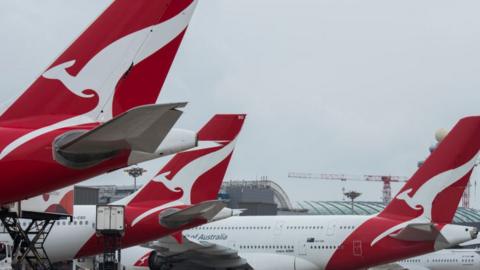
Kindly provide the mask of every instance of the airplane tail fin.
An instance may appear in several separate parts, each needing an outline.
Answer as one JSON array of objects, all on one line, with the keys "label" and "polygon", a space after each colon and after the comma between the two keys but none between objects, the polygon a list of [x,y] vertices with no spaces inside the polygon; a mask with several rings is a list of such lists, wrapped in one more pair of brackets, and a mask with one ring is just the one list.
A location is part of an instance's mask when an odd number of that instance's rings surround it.
[{"label": "airplane tail fin", "polygon": [[[25,121],[30,128],[44,127],[80,115],[88,119],[101,122],[106,121],[137,106],[155,103],[171,66],[196,6],[198,0],[115,0],[79,38],[14,102],[0,115],[0,121],[6,122],[48,115],[49,117],[40,121]],[[79,120],[70,124],[84,124]]]},{"label": "airplane tail fin", "polygon": [[191,205],[203,202],[217,199],[218,193],[234,150],[237,137],[244,122],[245,114],[232,114],[230,115],[215,115],[198,133],[198,147],[192,149],[175,155],[159,172],[156,176],[139,190],[121,203],[123,203],[129,206],[143,206],[145,207],[162,205],[173,202],[180,202],[186,205]]},{"label": "airplane tail fin", "polygon": [[467,185],[475,165],[480,149],[480,116],[461,119],[428,158],[425,162],[409,180],[390,203],[379,215],[392,218],[405,217],[410,217],[415,218],[421,215],[425,218],[427,222],[440,223],[451,223],[463,193]]},{"label": "airplane tail fin", "polygon": [[73,216],[74,202],[74,185],[50,192],[34,197],[17,202],[11,205],[9,210],[12,212],[20,213],[20,217],[26,218],[30,218],[41,215],[50,215]]}]

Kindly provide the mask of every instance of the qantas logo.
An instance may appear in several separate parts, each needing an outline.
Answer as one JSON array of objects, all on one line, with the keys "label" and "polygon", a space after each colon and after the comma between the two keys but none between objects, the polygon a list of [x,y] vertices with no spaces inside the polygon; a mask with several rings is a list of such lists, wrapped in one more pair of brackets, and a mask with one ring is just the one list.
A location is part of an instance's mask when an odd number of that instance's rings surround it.
[{"label": "qantas logo", "polygon": [[161,183],[171,191],[175,193],[183,192],[182,197],[177,200],[155,207],[141,214],[133,220],[131,225],[132,227],[148,216],[161,210],[171,207],[181,205],[191,205],[191,194],[193,185],[200,177],[226,159],[233,151],[237,139],[235,139],[217,151],[202,156],[194,160],[181,169],[170,181],[166,177],[170,172],[163,173],[152,179],[152,181]]},{"label": "qantas logo", "polygon": [[10,143],[0,154],[0,160],[20,146],[32,139],[57,129],[78,125],[107,120],[112,117],[112,106],[114,90],[120,80],[130,69],[167,45],[184,31],[187,27],[197,2],[193,1],[191,5],[174,17],[160,24],[148,27],[126,36],[110,44],[94,56],[80,71],[76,76],[69,75],[67,69],[75,65],[76,60],[72,60],[53,67],[46,71],[42,76],[47,79],[60,81],[68,91],[82,98],[88,99],[98,96],[99,100],[96,108],[82,115],[70,118],[43,128],[30,132]]},{"label": "qantas logo", "polygon": [[[43,74],[44,78],[55,80],[59,80],[67,89],[77,96],[85,98],[93,98],[97,92],[100,99],[99,104],[103,106],[110,98],[110,106],[112,101],[111,95],[121,78],[134,66],[150,56],[168,44],[185,30],[188,25],[189,19],[193,13],[195,4],[193,2],[188,8],[169,20],[157,25],[149,27],[128,35],[114,42],[105,48],[92,58],[82,69],[77,76],[70,75],[66,70],[75,64],[75,60],[70,61],[51,68]],[[106,112],[111,112],[111,106],[103,110]]]},{"label": "qantas logo", "polygon": [[135,266],[143,266],[148,267],[148,260],[150,257],[152,252],[150,251],[137,261],[134,265]]},{"label": "qantas logo", "polygon": [[478,152],[473,158],[464,164],[457,168],[443,172],[433,177],[420,187],[418,189],[413,195],[410,195],[413,189],[408,189],[398,194],[395,199],[404,201],[411,209],[421,211],[423,213],[417,217],[392,227],[381,234],[372,241],[371,246],[375,245],[379,241],[394,232],[404,228],[410,224],[427,223],[431,223],[432,217],[433,203],[438,194],[467,175],[473,168],[478,155]]}]

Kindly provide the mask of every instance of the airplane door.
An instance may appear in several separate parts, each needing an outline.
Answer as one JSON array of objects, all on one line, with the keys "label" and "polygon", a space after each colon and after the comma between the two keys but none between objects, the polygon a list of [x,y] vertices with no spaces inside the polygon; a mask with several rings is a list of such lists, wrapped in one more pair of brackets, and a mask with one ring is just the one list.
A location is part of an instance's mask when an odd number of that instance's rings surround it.
[{"label": "airplane door", "polygon": [[279,235],[280,237],[283,231],[285,222],[283,221],[277,221],[277,222],[274,229],[274,235],[278,237]]},{"label": "airplane door", "polygon": [[362,241],[358,240],[353,240],[353,248],[352,253],[353,251],[353,256],[363,256],[362,243]]},{"label": "airplane door", "polygon": [[237,246],[235,241],[229,241],[228,243],[229,247],[235,250],[237,249]]},{"label": "airplane door", "polygon": [[328,223],[327,232],[326,231],[327,236],[334,236],[336,229],[336,225],[335,221],[332,221]]},{"label": "airplane door", "polygon": [[298,241],[297,244],[297,256],[306,256],[307,254],[306,255],[307,251],[306,253],[307,247],[307,243],[304,241]]}]

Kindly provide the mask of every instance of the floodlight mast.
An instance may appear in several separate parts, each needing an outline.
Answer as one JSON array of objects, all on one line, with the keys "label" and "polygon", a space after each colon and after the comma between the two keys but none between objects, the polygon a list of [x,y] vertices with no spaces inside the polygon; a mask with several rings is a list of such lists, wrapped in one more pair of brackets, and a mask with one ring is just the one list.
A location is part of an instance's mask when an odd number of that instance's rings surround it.
[{"label": "floodlight mast", "polygon": [[140,167],[131,167],[133,168],[123,170],[130,175],[130,176],[134,178],[134,191],[138,190],[137,189],[137,178],[143,175],[143,173],[147,172],[148,171]]},{"label": "floodlight mast", "polygon": [[354,200],[360,196],[361,194],[361,193],[354,191],[348,191],[350,192],[345,192],[344,195],[351,200],[351,209],[353,215],[354,213]]}]

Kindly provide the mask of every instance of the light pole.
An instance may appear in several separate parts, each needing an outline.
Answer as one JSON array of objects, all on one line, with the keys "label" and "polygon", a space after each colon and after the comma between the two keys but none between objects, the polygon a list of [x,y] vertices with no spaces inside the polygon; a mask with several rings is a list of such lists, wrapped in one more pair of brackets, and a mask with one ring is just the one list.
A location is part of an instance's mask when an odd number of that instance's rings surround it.
[{"label": "light pole", "polygon": [[352,214],[354,214],[354,200],[361,195],[361,193],[354,191],[348,191],[350,192],[345,192],[344,195],[351,200],[351,206]]},{"label": "light pole", "polygon": [[138,190],[137,189],[137,183],[136,181],[137,177],[144,175],[142,174],[148,171],[144,169],[139,167],[132,167],[132,168],[124,170],[126,172],[132,177],[134,178],[134,191]]}]

